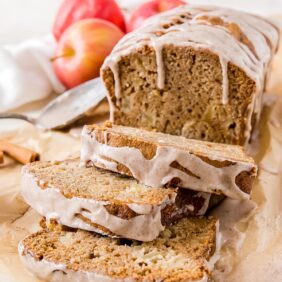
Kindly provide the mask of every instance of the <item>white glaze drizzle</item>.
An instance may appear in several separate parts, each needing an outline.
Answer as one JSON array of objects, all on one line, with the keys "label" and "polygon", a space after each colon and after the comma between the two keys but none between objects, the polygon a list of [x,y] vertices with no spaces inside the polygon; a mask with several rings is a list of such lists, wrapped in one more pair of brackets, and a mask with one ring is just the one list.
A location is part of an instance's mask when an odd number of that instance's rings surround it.
[{"label": "white glaze drizzle", "polygon": [[229,85],[228,76],[227,78],[228,71],[227,73],[228,63],[221,57],[220,56],[220,61],[222,69],[222,75],[223,79],[222,84],[222,103],[223,105],[227,105],[228,103]]},{"label": "white glaze drizzle", "polygon": [[93,223],[95,223],[105,227],[115,234],[126,238],[144,241],[150,241],[156,238],[164,228],[161,222],[161,212],[164,207],[173,203],[176,199],[164,199],[162,203],[158,205],[153,205],[129,204],[128,206],[132,208],[140,214],[128,220],[112,215],[108,212],[104,206],[108,204],[108,202],[98,201],[91,199],[75,197],[69,199],[62,195],[56,188],[48,187],[44,189],[40,188],[34,176],[26,172],[23,174],[22,181],[22,188],[21,192],[24,200],[40,214],[48,219],[56,219],[59,223],[67,226],[101,233],[101,230],[98,230],[86,222],[76,217],[77,214],[81,214]]},{"label": "white glaze drizzle", "polygon": [[156,56],[157,72],[157,86],[159,89],[163,89],[165,84],[165,74],[163,60],[162,50],[162,46],[157,44],[155,40],[152,41],[152,46],[153,46],[156,52]]},{"label": "white glaze drizzle", "polygon": [[[112,171],[119,172],[117,168],[117,162],[126,166],[131,172],[134,177],[146,185],[154,187],[162,187],[176,177],[180,179],[179,186],[202,192],[213,193],[215,189],[228,197],[236,199],[244,199],[249,198],[249,195],[241,190],[235,183],[236,176],[243,171],[250,171],[257,166],[253,163],[231,161],[236,164],[221,168],[217,168],[205,162],[195,155],[181,149],[166,145],[157,147],[155,156],[151,159],[147,160],[139,149],[132,147],[114,147],[99,143],[95,137],[95,132],[89,133],[86,126],[82,132],[81,160],[85,162],[90,160],[96,165],[103,164],[103,166]],[[198,177],[192,176],[180,170],[170,166],[173,161],[177,161],[179,164],[188,169]],[[222,158],[211,156],[210,158],[215,160],[222,161],[227,160]]]},{"label": "white glaze drizzle", "polygon": [[201,197],[205,199],[204,205],[201,208],[198,212],[199,215],[204,215],[208,209],[211,196],[211,194],[209,193],[205,193],[201,192],[197,194],[197,197]]},{"label": "white glaze drizzle", "polygon": [[[257,16],[234,10],[212,6],[201,6],[187,5],[148,19],[140,29],[123,37],[113,50],[110,56],[106,59],[102,68],[110,67],[114,74],[116,88],[115,93],[117,100],[117,106],[119,106],[120,94],[120,88],[119,71],[117,66],[122,57],[127,55],[137,50],[146,45],[153,47],[156,55],[157,71],[157,85],[160,90],[165,86],[165,74],[162,57],[163,46],[171,44],[177,46],[188,46],[197,50],[202,49],[207,49],[219,56],[222,69],[222,105],[228,104],[228,80],[227,71],[228,62],[231,62],[243,70],[256,84],[256,92],[253,96],[253,100],[249,109],[245,131],[245,139],[247,144],[250,137],[251,127],[251,116],[254,111],[260,117],[261,105],[261,97],[263,93],[264,83],[264,79],[269,68],[270,62],[273,54],[277,49],[279,37],[278,29],[271,23],[267,20]],[[208,21],[202,20],[201,16],[218,17],[227,23],[235,23],[249,40],[254,48],[256,54],[247,46],[239,41],[230,31],[227,27],[219,25],[211,25]],[[168,28],[164,28],[165,24],[171,23],[174,19],[182,20],[184,23],[174,25]],[[111,120],[113,120],[114,104],[110,103]],[[192,18],[190,19],[183,19],[180,15],[188,15]],[[157,37],[156,32],[165,33]],[[268,40],[272,46],[268,47],[267,40]],[[111,101],[109,95],[107,100]]]}]

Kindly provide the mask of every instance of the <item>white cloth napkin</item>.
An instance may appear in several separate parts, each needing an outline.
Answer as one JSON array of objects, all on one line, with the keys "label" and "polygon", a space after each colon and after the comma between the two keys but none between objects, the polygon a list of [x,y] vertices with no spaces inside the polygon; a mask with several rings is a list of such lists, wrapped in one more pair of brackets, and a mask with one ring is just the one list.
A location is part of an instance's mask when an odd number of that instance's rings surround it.
[{"label": "white cloth napkin", "polygon": [[9,45],[0,47],[0,112],[4,112],[33,101],[44,99],[54,92],[61,93],[66,89],[59,81],[54,73],[50,59],[54,56],[54,54],[56,43],[52,36],[45,36],[47,37],[29,40],[16,45]]}]

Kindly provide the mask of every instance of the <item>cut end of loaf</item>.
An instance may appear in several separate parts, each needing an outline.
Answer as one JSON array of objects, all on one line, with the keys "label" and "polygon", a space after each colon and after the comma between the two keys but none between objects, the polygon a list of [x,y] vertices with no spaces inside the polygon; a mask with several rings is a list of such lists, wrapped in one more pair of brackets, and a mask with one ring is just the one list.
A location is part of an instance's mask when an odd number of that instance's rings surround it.
[{"label": "cut end of loaf", "polygon": [[118,64],[120,76],[121,94],[118,102],[115,93],[115,86],[114,76],[110,68],[106,68],[102,73],[103,80],[108,90],[112,105],[112,121],[117,124],[148,129],[176,135],[181,135],[189,138],[231,144],[243,145],[245,141],[244,131],[245,133],[247,117],[250,113],[248,107],[252,100],[256,87],[254,82],[246,76],[244,72],[232,64],[228,64],[229,74],[229,102],[226,106],[221,103],[222,89],[222,79],[220,63],[218,57],[207,50],[197,51],[186,47],[164,46],[163,55],[166,72],[165,87],[160,90],[157,86],[156,59],[154,50],[148,46],[144,46],[139,50],[122,58]]}]

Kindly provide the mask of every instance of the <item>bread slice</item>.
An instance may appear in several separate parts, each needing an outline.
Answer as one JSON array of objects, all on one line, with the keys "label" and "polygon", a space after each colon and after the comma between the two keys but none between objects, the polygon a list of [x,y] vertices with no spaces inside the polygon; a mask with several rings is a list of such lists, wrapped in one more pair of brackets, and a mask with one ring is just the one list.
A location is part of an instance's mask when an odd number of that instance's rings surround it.
[{"label": "bread slice", "polygon": [[28,204],[48,219],[55,219],[61,224],[71,227],[94,231],[114,237],[118,236],[143,241],[149,241],[155,239],[164,228],[189,215],[204,215],[209,205],[210,195],[205,193],[197,193],[192,191],[174,188],[165,189],[161,188],[151,188],[139,183],[134,179],[93,167],[87,168],[81,166],[78,159],[61,162],[37,162],[29,164],[23,169],[22,194]]},{"label": "bread slice", "polygon": [[167,186],[178,186],[204,192],[221,194],[236,199],[248,198],[251,191],[253,182],[257,173],[257,167],[252,158],[247,156],[240,146],[213,143],[196,140],[190,140],[183,137],[171,135],[128,127],[114,125],[107,121],[103,126],[93,125],[85,126],[82,133],[82,138],[81,159],[91,165],[92,162],[95,166],[101,167],[127,175],[132,176],[146,185],[158,187]]},{"label": "bread slice", "polygon": [[153,17],[146,21],[142,27],[124,36],[105,61],[102,70],[101,75],[108,92],[108,99],[110,103],[111,121],[116,124],[156,130],[161,132],[214,142],[243,145],[249,141],[253,127],[259,119],[262,105],[262,96],[268,80],[272,57],[277,50],[279,38],[279,29],[267,19],[246,13],[221,7],[209,6],[195,6],[190,4]]},{"label": "bread slice", "polygon": [[56,228],[43,230],[29,236],[19,243],[19,255],[25,266],[34,274],[40,278],[49,281],[78,281],[82,282],[121,281],[144,281],[148,282],[163,281],[169,282],[194,281],[200,282],[210,281],[211,271],[218,256],[219,247],[217,229],[217,221],[213,218],[194,218],[182,219],[179,223],[164,230],[156,240],[144,243],[123,239],[113,239],[90,232],[79,230],[68,230]]}]

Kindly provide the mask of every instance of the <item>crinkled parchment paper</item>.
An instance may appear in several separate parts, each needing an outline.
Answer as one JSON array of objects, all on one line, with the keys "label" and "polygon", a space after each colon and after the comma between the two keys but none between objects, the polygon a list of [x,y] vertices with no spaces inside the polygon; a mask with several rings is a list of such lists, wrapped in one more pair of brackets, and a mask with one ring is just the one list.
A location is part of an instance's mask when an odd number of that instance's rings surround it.
[{"label": "crinkled parchment paper", "polygon": [[[259,175],[252,194],[253,204],[238,203],[227,199],[213,214],[219,215],[221,222],[221,229],[224,241],[221,257],[216,266],[215,276],[216,281],[233,282],[275,282],[282,281],[282,48],[280,48],[280,54],[276,57],[269,93],[276,96],[266,98],[267,102],[263,112],[257,144],[253,144],[252,153],[259,166]],[[17,245],[19,240],[38,229],[38,223],[40,216],[23,202],[19,193],[20,187],[20,172],[22,166],[7,158],[4,166],[0,166],[0,281],[15,282],[31,282],[38,281],[25,270],[19,260],[17,253]],[[0,138],[4,137],[12,142],[32,148],[40,153],[42,160],[59,160],[78,153],[80,148],[79,138],[75,138],[66,133],[52,132],[42,132],[23,122],[9,123],[9,129],[4,131],[4,121],[0,121]]]},{"label": "crinkled parchment paper", "polygon": [[[5,157],[5,161],[4,165],[0,166],[0,281],[7,282],[14,282],[37,281],[33,277],[28,274],[22,266],[17,256],[17,245],[18,241],[31,232],[35,231],[38,227],[39,216],[24,203],[19,194],[20,186],[20,177],[22,165],[18,164],[14,161]],[[32,126],[23,122],[16,122],[13,124],[9,123],[10,129],[0,134],[0,138],[4,138],[16,144],[19,144],[32,149],[40,153],[42,160],[61,160],[79,153],[80,145],[80,140],[72,137],[67,134],[56,132],[44,132],[37,130]],[[4,121],[0,121],[0,128],[4,128]]]}]

